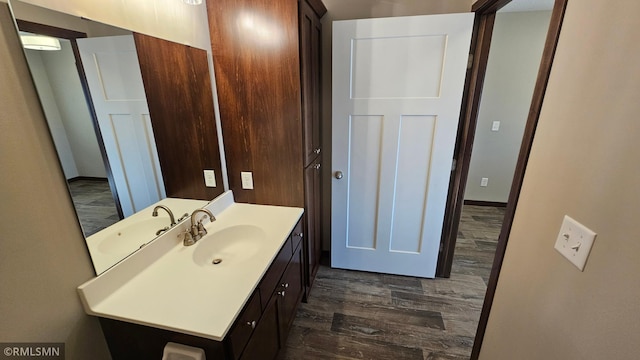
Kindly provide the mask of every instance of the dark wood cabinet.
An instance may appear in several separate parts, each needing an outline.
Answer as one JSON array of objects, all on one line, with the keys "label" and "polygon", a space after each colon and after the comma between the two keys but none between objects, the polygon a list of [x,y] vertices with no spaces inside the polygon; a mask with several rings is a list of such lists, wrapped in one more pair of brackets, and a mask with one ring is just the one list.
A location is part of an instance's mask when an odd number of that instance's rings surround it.
[{"label": "dark wood cabinet", "polygon": [[321,162],[318,160],[305,169],[305,203],[306,239],[305,243],[306,247],[306,257],[305,296],[308,296],[319,266],[322,248],[321,239],[320,223],[321,209]]},{"label": "dark wood cabinet", "polygon": [[280,343],[283,347],[286,341],[288,332],[295,318],[296,311],[304,293],[304,274],[302,266],[303,262],[302,249],[300,245],[295,251],[282,277],[276,296],[278,296],[278,313],[280,333]]},{"label": "dark wood cabinet", "polygon": [[243,360],[270,360],[275,359],[280,349],[277,298],[272,297],[265,308],[263,315],[255,329],[254,333],[247,345],[245,350],[240,359]]},{"label": "dark wood cabinet", "polygon": [[259,288],[263,310],[266,307],[271,297],[278,285],[281,278],[287,267],[293,253],[291,242],[291,235],[272,263],[269,269],[263,277],[259,285]]},{"label": "dark wood cabinet", "polygon": [[[206,0],[209,27],[229,185],[237,202],[304,207],[301,102],[298,21],[298,0]],[[253,172],[254,189],[242,189],[241,172]]]},{"label": "dark wood cabinet", "polygon": [[260,303],[260,295],[258,291],[255,291],[248,302],[243,311],[238,317],[232,329],[229,333],[228,338],[229,347],[231,351],[233,359],[238,359],[258,325],[261,320],[262,310]]},{"label": "dark wood cabinet", "polygon": [[[311,287],[321,253],[320,219],[321,193],[318,167],[321,161],[321,19],[327,11],[321,0],[207,0],[207,7],[213,58],[229,182],[236,201],[260,204],[305,207],[305,219],[303,233],[303,248],[305,292]],[[242,189],[240,172],[253,172],[254,190]],[[277,29],[268,39],[254,28],[241,25],[256,22],[268,29]],[[262,298],[262,307],[266,306],[268,298]]]},{"label": "dark wood cabinet", "polygon": [[301,83],[303,135],[304,165],[305,235],[305,298],[308,296],[318,269],[322,249],[320,220],[322,199],[320,170],[322,161],[321,148],[321,41],[322,28],[321,18],[327,11],[320,0],[299,0],[299,28]]},{"label": "dark wood cabinet", "polygon": [[[134,38],[153,129],[159,162],[161,167],[166,194],[169,197],[210,200],[223,193],[222,168],[219,149],[207,53],[203,50],[141,34],[134,32]],[[202,177],[205,169],[214,170],[217,187],[206,187]]]},{"label": "dark wood cabinet", "polygon": [[300,220],[283,245],[253,293],[236,319],[222,342],[167,330],[111,319],[99,318],[113,359],[143,359],[160,358],[167,342],[174,342],[204,349],[207,359],[248,360],[274,360],[284,344],[293,321],[299,304],[304,294],[303,245],[300,236],[302,225]]},{"label": "dark wood cabinet", "polygon": [[302,111],[303,139],[304,165],[307,166],[313,162],[321,152],[321,128],[320,126],[321,116],[321,37],[322,27],[319,16],[313,9],[307,0],[302,0],[299,4],[299,26],[301,81]]}]

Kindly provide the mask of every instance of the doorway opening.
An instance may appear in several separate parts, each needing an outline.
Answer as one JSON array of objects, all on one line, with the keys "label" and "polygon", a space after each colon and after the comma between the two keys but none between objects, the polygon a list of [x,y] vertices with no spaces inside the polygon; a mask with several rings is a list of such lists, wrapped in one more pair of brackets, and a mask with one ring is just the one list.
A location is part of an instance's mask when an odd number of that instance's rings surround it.
[{"label": "doorway opening", "polygon": [[94,108],[89,96],[76,40],[86,38],[88,34],[18,19],[17,23],[21,34],[29,34],[56,39],[60,44],[60,49],[55,51],[47,51],[24,49],[25,54],[55,146],[60,163],[68,183],[69,192],[73,201],[80,224],[86,238],[91,235],[109,226],[122,219],[122,212],[116,190],[112,185],[111,173],[100,133],[96,129]]},{"label": "doorway opening", "polygon": [[[465,187],[470,172],[471,158],[471,150],[474,144],[474,138],[479,120],[482,93],[488,74],[489,50],[492,45],[492,38],[498,11],[513,2],[513,7],[517,8],[518,0],[478,0],[471,9],[477,14],[472,45],[472,65],[468,71],[467,81],[463,103],[458,141],[456,145],[456,159],[461,165],[454,170],[450,184],[450,189],[438,267],[438,276],[450,277],[465,195]],[[501,226],[492,263],[486,292],[472,350],[471,359],[478,359],[481,348],[510,232],[529,155],[553,61],[568,0],[554,0],[543,50],[528,110],[518,155]],[[496,119],[488,118],[492,129],[501,126],[493,123]],[[480,185],[488,185],[488,180],[480,178]]]},{"label": "doorway opening", "polygon": [[533,3],[514,0],[496,12],[485,78],[478,113],[473,147],[465,189],[463,208],[458,232],[451,273],[456,274],[480,275],[487,284],[503,221],[533,93],[551,17],[553,2],[545,1]]}]

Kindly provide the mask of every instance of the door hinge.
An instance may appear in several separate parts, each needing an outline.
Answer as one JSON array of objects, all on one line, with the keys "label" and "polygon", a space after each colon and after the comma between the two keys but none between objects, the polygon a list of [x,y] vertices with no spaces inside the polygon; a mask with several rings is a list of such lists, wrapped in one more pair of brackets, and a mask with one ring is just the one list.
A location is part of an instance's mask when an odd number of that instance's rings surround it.
[{"label": "door hinge", "polygon": [[474,56],[475,55],[471,53],[468,57],[467,70],[471,69],[473,65]]},{"label": "door hinge", "polygon": [[452,165],[451,170],[452,172],[456,170],[457,162],[457,160],[455,159],[452,160]]}]

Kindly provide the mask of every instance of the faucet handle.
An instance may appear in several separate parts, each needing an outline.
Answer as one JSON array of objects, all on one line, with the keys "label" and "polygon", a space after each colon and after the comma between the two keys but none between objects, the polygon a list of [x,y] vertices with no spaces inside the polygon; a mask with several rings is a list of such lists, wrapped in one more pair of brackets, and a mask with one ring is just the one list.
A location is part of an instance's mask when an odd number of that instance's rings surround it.
[{"label": "faucet handle", "polygon": [[177,221],[178,222],[179,222],[189,217],[189,214],[188,213],[184,213],[184,215],[180,217]]},{"label": "faucet handle", "polygon": [[202,222],[202,220],[198,222],[197,226],[198,230],[198,234],[200,237],[201,238],[207,234],[207,231]]},{"label": "faucet handle", "polygon": [[183,245],[186,246],[190,246],[195,244],[196,242],[191,233],[189,230],[187,230],[182,234],[184,234]]},{"label": "faucet handle", "polygon": [[161,229],[156,232],[156,236],[158,236],[162,233],[167,231],[171,228],[168,226],[166,227],[165,227]]}]

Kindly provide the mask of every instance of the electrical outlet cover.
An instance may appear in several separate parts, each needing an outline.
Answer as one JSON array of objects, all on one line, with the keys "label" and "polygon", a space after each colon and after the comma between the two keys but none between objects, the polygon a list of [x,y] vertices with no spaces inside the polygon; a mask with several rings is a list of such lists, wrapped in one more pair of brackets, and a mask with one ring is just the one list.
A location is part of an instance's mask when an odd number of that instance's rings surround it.
[{"label": "electrical outlet cover", "polygon": [[241,172],[241,178],[242,188],[245,189],[254,189],[253,179],[252,176],[252,172]]},{"label": "electrical outlet cover", "polygon": [[215,174],[214,170],[204,170],[205,186],[208,187],[216,187],[216,183]]},{"label": "electrical outlet cover", "polygon": [[565,215],[554,248],[559,252],[579,269],[583,271],[594,241],[597,234],[588,228],[567,215]]}]

